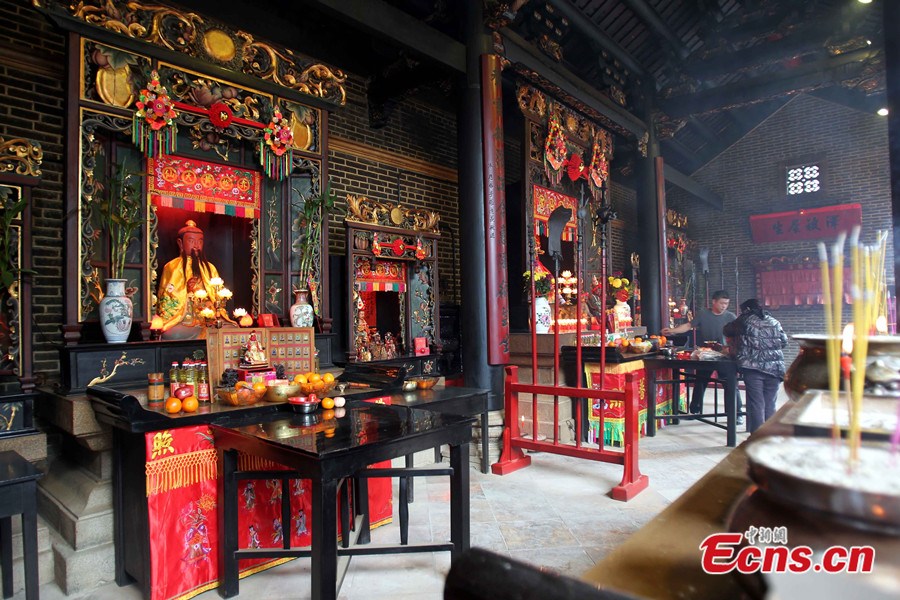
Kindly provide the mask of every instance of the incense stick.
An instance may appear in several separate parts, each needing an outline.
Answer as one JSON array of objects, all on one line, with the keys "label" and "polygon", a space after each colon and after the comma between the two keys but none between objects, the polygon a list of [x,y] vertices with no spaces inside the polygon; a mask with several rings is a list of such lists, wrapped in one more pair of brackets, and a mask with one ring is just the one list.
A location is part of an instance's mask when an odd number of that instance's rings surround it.
[{"label": "incense stick", "polygon": [[829,275],[829,266],[827,249],[824,243],[818,242],[818,249],[821,273],[826,329],[827,336],[825,341],[826,359],[828,374],[829,387],[831,394],[833,423],[832,428],[832,437],[836,443],[840,438],[840,430],[837,415],[837,407],[839,399],[840,379],[840,355],[834,342],[838,339],[838,333],[835,329],[832,308],[832,293]]}]

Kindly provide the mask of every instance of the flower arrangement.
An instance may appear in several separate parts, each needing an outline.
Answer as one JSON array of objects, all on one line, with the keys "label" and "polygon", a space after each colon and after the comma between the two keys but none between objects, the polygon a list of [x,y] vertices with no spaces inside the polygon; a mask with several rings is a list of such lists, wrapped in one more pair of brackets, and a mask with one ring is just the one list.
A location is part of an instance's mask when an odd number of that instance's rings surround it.
[{"label": "flower arrangement", "polygon": [[625,302],[631,297],[633,285],[631,281],[621,276],[621,272],[608,277],[608,281],[610,288],[610,295],[618,301]]},{"label": "flower arrangement", "polygon": [[[545,297],[550,293],[553,288],[553,282],[551,277],[548,277],[547,273],[540,271],[534,272],[534,287],[536,296],[541,296]],[[527,271],[523,273],[525,291],[526,295],[529,295],[531,290],[531,285],[532,271]]]}]

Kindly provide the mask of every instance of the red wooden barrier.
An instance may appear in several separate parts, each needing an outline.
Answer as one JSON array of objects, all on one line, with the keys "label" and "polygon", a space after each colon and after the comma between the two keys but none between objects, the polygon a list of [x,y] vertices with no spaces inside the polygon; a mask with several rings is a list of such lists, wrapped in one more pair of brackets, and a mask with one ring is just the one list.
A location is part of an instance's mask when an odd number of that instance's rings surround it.
[{"label": "red wooden barrier", "polygon": [[[518,383],[518,366],[506,366],[505,399],[506,422],[503,432],[503,445],[500,460],[491,467],[494,474],[504,475],[530,465],[531,457],[526,455],[523,450],[538,451],[622,465],[624,470],[621,482],[610,491],[612,499],[627,501],[646,488],[650,478],[640,473],[638,462],[638,379],[631,373],[626,374],[624,391],[597,390],[559,386]],[[583,403],[587,400],[623,400],[626,406],[624,441],[622,451],[607,450],[601,445],[597,448],[585,446],[581,440],[581,427],[577,425],[575,445],[561,444],[559,440],[559,416],[558,405],[560,396],[576,399],[577,406],[576,415],[581,415]],[[554,402],[553,440],[538,440],[537,394],[553,396]],[[518,403],[520,393],[532,394],[532,430],[530,434],[520,431]],[[603,431],[602,411],[599,431]]]}]

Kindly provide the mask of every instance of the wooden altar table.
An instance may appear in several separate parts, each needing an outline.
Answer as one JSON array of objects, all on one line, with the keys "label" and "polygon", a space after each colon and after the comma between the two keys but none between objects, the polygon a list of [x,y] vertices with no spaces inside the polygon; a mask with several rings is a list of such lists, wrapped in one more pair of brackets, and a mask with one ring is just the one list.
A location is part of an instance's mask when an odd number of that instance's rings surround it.
[{"label": "wooden altar table", "polygon": [[[453,559],[469,548],[469,481],[468,444],[471,440],[472,418],[398,406],[376,404],[352,405],[329,432],[304,426],[307,415],[270,415],[253,424],[240,427],[212,427],[219,458],[218,488],[222,507],[218,514],[221,535],[219,558],[219,594],[227,598],[238,594],[238,560],[247,558],[309,556],[311,560],[311,595],[314,600],[336,599],[338,584],[338,555],[450,551]],[[369,465],[443,445],[450,444],[451,485],[450,490],[450,543],[413,545],[337,548],[337,490],[342,479],[350,478]],[[311,549],[238,549],[238,480],[259,475],[238,470],[237,451],[247,455],[286,466],[311,482],[312,524],[313,534]]]}]

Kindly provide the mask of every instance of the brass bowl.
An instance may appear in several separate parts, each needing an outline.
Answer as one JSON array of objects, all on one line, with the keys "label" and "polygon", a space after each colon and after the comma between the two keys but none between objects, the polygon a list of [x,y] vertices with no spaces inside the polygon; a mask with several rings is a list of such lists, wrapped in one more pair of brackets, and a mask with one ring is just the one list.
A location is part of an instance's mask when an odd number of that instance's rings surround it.
[{"label": "brass bowl", "polygon": [[250,387],[242,387],[238,388],[230,387],[218,387],[216,390],[216,395],[221,403],[233,406],[248,406],[256,403],[266,394],[266,390],[257,391]]},{"label": "brass bowl", "polygon": [[413,378],[416,383],[416,387],[421,390],[427,390],[432,388],[436,385],[440,378],[438,377],[428,377],[425,376]]},{"label": "brass bowl", "polygon": [[297,384],[292,383],[288,384],[269,385],[265,394],[265,399],[269,402],[286,402],[290,397],[297,396],[301,386]]},{"label": "brass bowl", "polygon": [[[799,343],[800,351],[787,369],[784,380],[784,388],[790,398],[796,401],[809,389],[829,389],[825,344],[829,336],[822,334],[798,334],[791,337]],[[868,339],[868,351],[866,360],[867,370],[877,361],[900,356],[900,336],[872,335]],[[866,392],[870,391],[872,378],[867,377]],[[897,394],[886,394],[893,396]]]}]

